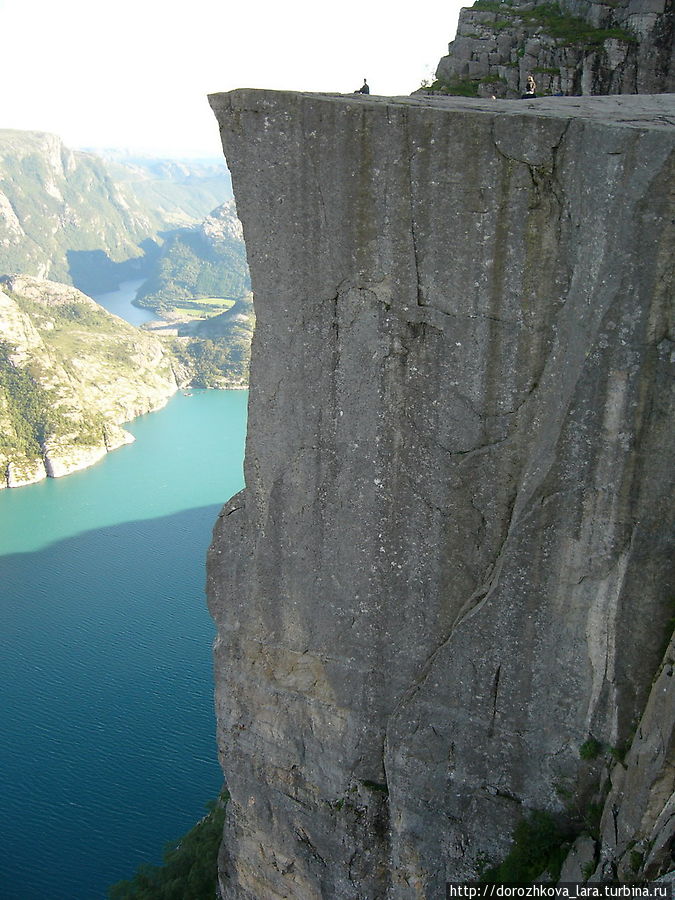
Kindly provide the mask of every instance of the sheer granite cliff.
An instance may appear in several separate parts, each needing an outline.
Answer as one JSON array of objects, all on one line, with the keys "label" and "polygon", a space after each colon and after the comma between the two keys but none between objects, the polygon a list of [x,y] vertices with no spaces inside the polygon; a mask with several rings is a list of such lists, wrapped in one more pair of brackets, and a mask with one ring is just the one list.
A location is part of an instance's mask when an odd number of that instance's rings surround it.
[{"label": "sheer granite cliff", "polygon": [[[655,874],[669,868],[667,795],[672,792],[672,730],[649,697],[668,634],[669,489],[673,465],[668,433],[670,340],[666,318],[672,300],[674,96],[489,102],[437,97],[389,98],[241,91],[213,96],[248,251],[258,320],[253,345],[245,489],[222,509],[209,556],[209,602],[217,624],[216,687],[220,753],[231,794],[220,866],[221,889],[225,898],[443,898],[445,881],[474,877],[479,867],[507,855],[514,826],[529,810],[547,810],[579,833],[624,770],[624,785],[639,783],[649,816],[636,806],[614,847],[596,830],[585,873],[614,871],[637,828],[657,827],[665,848]],[[650,701],[663,733],[651,744],[649,773],[630,774],[640,748],[611,768],[609,750],[627,743]],[[672,663],[656,683],[672,712]],[[620,811],[631,791],[612,801]]]}]

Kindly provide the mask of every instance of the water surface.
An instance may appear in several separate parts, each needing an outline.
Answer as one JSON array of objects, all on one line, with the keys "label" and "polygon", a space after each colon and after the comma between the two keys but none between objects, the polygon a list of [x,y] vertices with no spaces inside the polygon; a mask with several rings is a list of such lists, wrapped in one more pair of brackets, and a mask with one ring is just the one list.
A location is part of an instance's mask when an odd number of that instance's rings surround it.
[{"label": "water surface", "polygon": [[133,305],[132,301],[136,298],[138,291],[146,279],[136,279],[122,282],[117,290],[96,295],[92,298],[110,312],[137,326],[158,319],[157,315],[153,311]]},{"label": "water surface", "polygon": [[175,397],[164,410],[138,419],[128,427],[137,437],[136,443],[117,450],[91,469],[32,486],[0,492],[0,683],[2,687],[2,728],[0,732],[0,897],[7,900],[100,900],[112,882],[131,876],[140,861],[160,862],[163,844],[178,837],[203,815],[205,803],[219,792],[222,780],[216,757],[212,700],[211,623],[204,601],[204,557],[219,506],[241,487],[247,394],[239,391],[201,391]]}]

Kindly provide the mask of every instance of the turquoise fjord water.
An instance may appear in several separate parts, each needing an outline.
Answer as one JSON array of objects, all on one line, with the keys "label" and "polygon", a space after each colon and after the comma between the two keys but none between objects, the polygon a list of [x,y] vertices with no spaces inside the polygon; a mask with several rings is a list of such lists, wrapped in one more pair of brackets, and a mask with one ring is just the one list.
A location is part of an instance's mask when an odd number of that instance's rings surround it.
[{"label": "turquoise fjord water", "polygon": [[112,453],[95,467],[61,479],[0,493],[0,682],[3,694],[0,739],[0,898],[13,900],[100,900],[114,881],[132,876],[139,862],[160,862],[164,844],[182,835],[204,812],[204,804],[217,795],[223,781],[216,759],[212,697],[212,626],[204,601],[204,557],[219,506],[243,485],[242,466],[247,394],[239,391],[201,391],[175,397],[164,410],[138,419],[129,426],[137,442]]}]

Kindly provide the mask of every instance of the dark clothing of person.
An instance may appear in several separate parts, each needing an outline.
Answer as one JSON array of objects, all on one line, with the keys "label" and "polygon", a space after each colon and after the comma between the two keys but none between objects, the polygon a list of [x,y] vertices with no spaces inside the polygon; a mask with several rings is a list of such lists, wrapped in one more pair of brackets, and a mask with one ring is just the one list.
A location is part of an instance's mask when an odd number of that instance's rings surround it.
[{"label": "dark clothing of person", "polygon": [[357,93],[368,94],[370,93],[370,89],[365,79],[364,78],[364,82],[361,88],[356,91]]},{"label": "dark clothing of person", "polygon": [[532,75],[527,76],[526,91],[522,94],[521,99],[530,99],[536,97],[536,83]]}]

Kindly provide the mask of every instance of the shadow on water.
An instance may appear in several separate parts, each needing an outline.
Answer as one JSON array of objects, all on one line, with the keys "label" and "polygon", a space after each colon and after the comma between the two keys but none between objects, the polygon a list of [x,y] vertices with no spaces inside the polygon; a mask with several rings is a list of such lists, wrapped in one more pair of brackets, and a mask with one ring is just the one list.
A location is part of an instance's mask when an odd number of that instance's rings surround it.
[{"label": "shadow on water", "polygon": [[148,276],[159,257],[161,245],[149,238],[137,244],[143,255],[118,262],[113,261],[104,250],[70,250],[66,252],[70,276],[74,285],[86,294],[94,294],[114,290],[124,281]]},{"label": "shadow on water", "polygon": [[218,793],[222,780],[215,753],[211,647],[214,631],[204,599],[204,560],[219,503],[158,518],[103,528],[60,541],[40,551],[0,556],[0,680],[3,685],[3,725],[0,738],[0,880],[4,900],[63,900],[104,898],[109,884],[132,875],[140,861],[159,862],[164,844],[183,834],[204,812],[204,804]]}]

